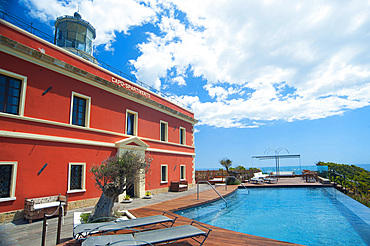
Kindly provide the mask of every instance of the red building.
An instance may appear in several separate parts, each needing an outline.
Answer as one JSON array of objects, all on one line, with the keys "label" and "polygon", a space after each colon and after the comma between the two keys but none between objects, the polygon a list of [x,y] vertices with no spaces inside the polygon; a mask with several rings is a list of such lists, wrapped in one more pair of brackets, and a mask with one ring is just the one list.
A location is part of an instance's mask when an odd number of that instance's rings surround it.
[{"label": "red building", "polygon": [[[0,181],[0,221],[21,217],[25,199],[63,194],[67,194],[69,208],[74,208],[94,205],[101,195],[89,170],[93,164],[99,164],[108,157],[126,150],[131,150],[150,154],[153,160],[144,182],[136,183],[130,194],[141,198],[147,190],[154,193],[167,192],[171,181],[187,180],[190,184],[194,184],[194,160],[195,154],[193,128],[196,121],[192,112],[147,89],[101,67],[91,55],[90,42],[95,36],[95,29],[90,34],[90,40],[85,39],[76,46],[60,45],[63,26],[56,26],[56,45],[42,39],[3,20],[0,20]],[[75,22],[88,29],[92,26],[75,15],[64,17],[71,26]],[[60,24],[59,17],[56,23]]]}]

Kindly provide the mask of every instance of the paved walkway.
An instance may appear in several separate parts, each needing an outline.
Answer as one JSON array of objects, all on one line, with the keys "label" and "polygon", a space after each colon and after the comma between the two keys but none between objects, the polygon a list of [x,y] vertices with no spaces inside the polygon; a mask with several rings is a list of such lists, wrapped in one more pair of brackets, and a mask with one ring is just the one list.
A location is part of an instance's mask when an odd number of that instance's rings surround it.
[{"label": "paved walkway", "polygon": [[[25,220],[19,220],[14,222],[4,224],[0,224],[0,245],[5,246],[14,246],[18,245],[23,246],[36,246],[41,244],[43,222],[41,219],[30,224]],[[130,210],[162,202],[196,193],[197,191],[196,186],[187,191],[181,192],[169,192],[153,195],[152,199],[148,199],[134,198],[132,203],[121,203],[114,206],[120,210]],[[92,207],[86,208],[68,211],[68,212],[64,219],[64,224],[61,231],[61,243],[71,240],[73,233],[73,212],[91,211]],[[48,220],[48,225],[46,241],[46,245],[56,245],[57,218],[52,218]],[[201,184],[200,187],[200,191],[205,191],[210,189],[210,186]]]}]

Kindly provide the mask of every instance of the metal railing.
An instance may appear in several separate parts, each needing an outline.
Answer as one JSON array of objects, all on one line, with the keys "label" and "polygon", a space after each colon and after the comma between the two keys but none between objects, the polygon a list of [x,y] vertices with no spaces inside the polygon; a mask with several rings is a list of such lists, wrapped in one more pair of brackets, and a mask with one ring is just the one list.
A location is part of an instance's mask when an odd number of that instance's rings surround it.
[{"label": "metal railing", "polygon": [[205,183],[209,185],[220,197],[224,202],[225,202],[225,203],[227,207],[228,203],[220,193],[208,182],[210,181],[197,181],[197,200],[199,200],[199,183]]},{"label": "metal railing", "polygon": [[[199,184],[201,183],[205,183],[209,185],[219,196],[224,202],[226,202],[225,203],[227,207],[228,203],[224,197],[215,189],[209,181],[197,181],[197,200],[199,200]],[[229,178],[233,178],[239,182],[248,192],[249,195],[250,193],[249,188],[248,190],[246,186],[244,186],[242,182],[234,176],[226,176],[225,179],[225,190],[227,190],[227,179]]]},{"label": "metal railing", "polygon": [[[173,98],[174,96],[166,94],[137,79],[133,76],[123,72],[118,69],[111,66],[104,62],[94,58],[99,66],[108,70],[146,89],[172,102],[177,105],[186,109],[191,110],[188,106]],[[54,36],[46,33],[34,27],[32,23],[27,22],[15,15],[3,10],[0,10],[0,18],[10,23],[43,39],[53,44],[54,44]],[[81,56],[81,54],[77,51],[72,53],[76,53]],[[87,59],[90,61],[92,59]]]},{"label": "metal railing", "polygon": [[250,193],[249,189],[247,189],[247,187],[243,185],[243,183],[238,179],[234,176],[226,176],[225,179],[226,177],[225,182],[225,190],[227,190],[227,179],[229,178],[233,178],[239,182],[248,192],[249,195]]},{"label": "metal railing", "polygon": [[343,188],[351,190],[354,190],[354,194],[359,194],[359,190],[358,187],[359,183],[346,177],[346,176],[339,173],[335,170],[331,169],[328,174],[329,174],[329,179],[341,185]]},{"label": "metal railing", "polygon": [[[370,207],[370,190],[365,180],[358,177],[352,176],[353,178],[351,179],[346,176],[333,168],[328,168],[330,170],[319,173],[319,176],[329,179],[334,185],[334,187],[347,195],[368,207]],[[351,180],[353,179],[359,179],[357,180]]]}]

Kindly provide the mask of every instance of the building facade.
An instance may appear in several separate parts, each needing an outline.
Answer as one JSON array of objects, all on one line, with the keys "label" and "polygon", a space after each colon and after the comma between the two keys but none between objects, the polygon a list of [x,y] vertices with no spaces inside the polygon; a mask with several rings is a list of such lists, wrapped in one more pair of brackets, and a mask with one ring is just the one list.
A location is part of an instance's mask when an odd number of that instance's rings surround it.
[{"label": "building facade", "polygon": [[69,208],[74,208],[94,205],[101,195],[89,170],[93,164],[99,164],[107,158],[128,150],[149,154],[153,159],[149,171],[145,176],[145,182],[136,183],[130,194],[141,198],[147,190],[155,193],[168,191],[171,181],[187,180],[192,185],[195,181],[195,169],[194,164],[195,152],[193,127],[196,122],[193,112],[166,99],[101,67],[94,62],[48,42],[3,20],[0,20],[0,179],[0,222],[21,217],[25,199],[63,194],[68,194]]}]

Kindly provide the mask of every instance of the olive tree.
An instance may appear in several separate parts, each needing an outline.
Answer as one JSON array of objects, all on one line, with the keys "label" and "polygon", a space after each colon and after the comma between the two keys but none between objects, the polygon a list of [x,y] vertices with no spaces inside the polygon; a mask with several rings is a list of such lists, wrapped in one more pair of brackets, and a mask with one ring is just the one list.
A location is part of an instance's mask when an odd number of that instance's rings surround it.
[{"label": "olive tree", "polygon": [[232,163],[233,162],[229,159],[225,158],[221,160],[220,159],[220,164],[224,167],[225,167],[227,174],[229,174],[229,168],[231,167]]},{"label": "olive tree", "polygon": [[102,191],[101,197],[95,206],[89,218],[89,221],[99,218],[106,217],[112,217],[114,203],[120,194],[121,194],[137,181],[144,181],[145,174],[148,170],[152,159],[147,155],[141,155],[131,151],[127,151],[120,155],[110,157],[104,161],[99,165],[93,165],[90,171],[94,174],[94,178],[96,182],[96,187]]}]

